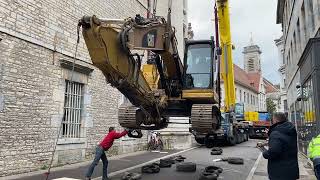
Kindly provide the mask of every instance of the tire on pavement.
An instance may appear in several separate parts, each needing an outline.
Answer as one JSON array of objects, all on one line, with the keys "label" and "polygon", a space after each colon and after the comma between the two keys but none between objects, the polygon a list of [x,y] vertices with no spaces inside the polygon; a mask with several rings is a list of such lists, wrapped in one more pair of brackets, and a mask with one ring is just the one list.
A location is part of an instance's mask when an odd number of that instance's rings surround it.
[{"label": "tire on pavement", "polygon": [[155,164],[150,164],[152,165],[146,165],[141,167],[141,172],[144,173],[151,174],[155,173],[159,173],[160,172],[160,168],[159,166]]},{"label": "tire on pavement", "polygon": [[141,174],[137,173],[131,173],[125,172],[123,176],[122,175],[121,180],[141,180],[142,176]]},{"label": "tire on pavement", "polygon": [[243,158],[229,157],[227,160],[228,163],[231,164],[244,164],[244,162]]},{"label": "tire on pavement", "polygon": [[160,166],[160,163],[159,162],[155,162],[150,165],[159,166]]},{"label": "tire on pavement", "polygon": [[220,151],[211,151],[211,153],[209,154],[214,155],[221,155],[222,154],[222,150]]},{"label": "tire on pavement", "polygon": [[175,164],[175,157],[171,157],[167,158],[163,159],[163,160],[171,163],[171,164]]},{"label": "tire on pavement", "polygon": [[167,159],[160,159],[159,167],[162,168],[168,168],[172,166],[172,161]]},{"label": "tire on pavement", "polygon": [[222,148],[218,147],[214,147],[213,146],[212,151],[222,151]]},{"label": "tire on pavement", "polygon": [[195,172],[196,170],[196,164],[191,162],[183,162],[176,165],[176,170],[180,172]]},{"label": "tire on pavement", "polygon": [[179,156],[176,156],[176,158],[185,159],[187,158],[181,155],[177,155]]},{"label": "tire on pavement", "polygon": [[184,159],[180,158],[176,158],[175,161],[178,163],[184,162]]},{"label": "tire on pavement", "polygon": [[219,174],[223,172],[223,169],[219,167],[215,166],[207,166],[204,171],[204,172],[213,173]]},{"label": "tire on pavement", "polygon": [[219,175],[220,174],[215,173],[211,173],[209,172],[203,171],[200,176],[199,180],[217,180],[217,179]]}]

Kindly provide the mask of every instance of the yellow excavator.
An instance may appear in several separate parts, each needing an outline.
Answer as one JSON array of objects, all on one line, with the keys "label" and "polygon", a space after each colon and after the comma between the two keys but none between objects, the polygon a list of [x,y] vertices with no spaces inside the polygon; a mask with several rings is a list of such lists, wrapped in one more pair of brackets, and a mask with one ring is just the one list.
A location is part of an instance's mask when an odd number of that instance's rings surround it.
[{"label": "yellow excavator", "polygon": [[[221,126],[220,96],[217,90],[221,82],[215,80],[220,78],[219,73],[215,76],[217,72],[217,59],[221,59],[222,77],[226,85],[226,111],[233,111],[235,98],[233,74],[232,52],[228,0],[217,0],[218,9],[221,45],[220,51],[222,55],[218,55],[214,39],[206,40],[191,40],[185,42],[184,58],[181,60],[178,53],[174,27],[171,24],[171,6],[169,6],[167,19],[160,17],[144,18],[137,14],[135,18],[119,19],[107,19],[90,16],[83,17],[78,24],[82,27],[83,36],[94,66],[100,69],[106,78],[107,82],[120,91],[132,103],[120,105],[118,119],[121,126],[132,129],[157,130],[167,127],[170,117],[190,117],[191,131],[203,134],[217,134],[221,132]],[[140,53],[151,52],[146,64],[142,62],[146,60]]]},{"label": "yellow excavator", "polygon": [[[116,19],[105,19],[94,16],[88,17],[83,17],[79,23],[82,27],[83,36],[94,66],[100,69],[106,78],[107,82],[120,91],[131,103],[122,105],[119,109],[118,116],[120,125],[127,128],[136,129],[156,130],[167,127],[169,121],[169,117],[177,117],[182,116],[191,118],[192,128],[197,131],[205,133],[217,131],[220,125],[220,111],[217,105],[218,101],[214,80],[215,64],[215,45],[213,39],[200,41],[187,41],[185,45],[184,60],[180,59],[177,49],[177,44],[175,36],[175,31],[171,24],[171,9],[169,8],[167,20],[162,17],[143,18],[139,14],[134,18],[128,18],[124,20]],[[151,51],[153,58],[149,58],[146,65],[142,65],[143,58],[140,51]]]}]

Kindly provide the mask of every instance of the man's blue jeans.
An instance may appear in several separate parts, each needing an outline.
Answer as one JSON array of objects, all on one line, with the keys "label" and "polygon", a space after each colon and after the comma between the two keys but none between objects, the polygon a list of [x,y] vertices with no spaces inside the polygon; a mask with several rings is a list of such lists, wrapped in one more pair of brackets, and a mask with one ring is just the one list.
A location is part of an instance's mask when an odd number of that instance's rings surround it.
[{"label": "man's blue jeans", "polygon": [[103,164],[103,173],[102,180],[106,180],[108,179],[107,174],[108,161],[103,148],[101,146],[97,146],[96,149],[95,157],[86,174],[86,177],[90,178],[92,175],[95,167],[99,162],[100,158],[102,160]]}]

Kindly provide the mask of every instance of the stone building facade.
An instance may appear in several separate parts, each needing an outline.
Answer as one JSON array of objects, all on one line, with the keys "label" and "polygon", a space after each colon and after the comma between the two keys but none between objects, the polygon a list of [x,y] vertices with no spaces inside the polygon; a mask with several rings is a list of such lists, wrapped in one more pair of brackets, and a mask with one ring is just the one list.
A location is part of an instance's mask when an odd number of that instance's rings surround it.
[{"label": "stone building facade", "polygon": [[[57,151],[54,157],[54,165],[60,165],[79,162],[91,157],[95,146],[107,132],[108,127],[113,126],[120,130],[117,119],[117,109],[121,102],[121,94],[115,89],[106,83],[104,76],[99,70],[93,67],[84,42],[81,36],[74,71],[71,70],[75,51],[77,22],[84,15],[94,15],[107,18],[124,18],[138,14],[146,16],[147,12],[147,0],[89,1],[48,0],[32,1],[23,1],[12,0],[0,2],[0,140],[0,177],[4,176],[32,171],[47,167],[51,157],[60,125],[63,120],[70,125],[62,125],[57,145]],[[110,155],[121,154],[141,150],[146,146],[146,136],[139,140],[128,138],[124,138],[115,142],[113,148],[107,153]],[[180,15],[174,15],[175,20],[173,24],[182,30],[185,19],[183,9]],[[183,35],[178,40],[179,44],[183,44]],[[173,2],[184,4],[183,0]],[[73,120],[68,120],[64,118],[69,117]],[[163,2],[158,2],[160,6]]]},{"label": "stone building facade", "polygon": [[307,154],[307,150],[308,144],[312,138],[318,135],[320,131],[320,120],[319,122],[320,113],[319,109],[320,105],[320,91],[319,78],[320,76],[318,54],[319,50],[320,26],[320,0],[302,0],[298,1],[282,0],[278,0],[277,11],[277,17],[276,22],[282,26],[283,36],[283,42],[284,50],[283,55],[285,66],[286,86],[289,115],[289,119],[296,124],[298,132],[298,142],[300,149],[303,153]]},{"label": "stone building facade", "polygon": [[287,84],[286,77],[286,63],[284,60],[284,43],[283,36],[278,39],[275,40],[275,43],[278,49],[278,56],[280,67],[278,70],[279,73],[281,78],[280,81],[280,94],[279,111],[281,112],[288,113],[288,109],[286,85]]}]

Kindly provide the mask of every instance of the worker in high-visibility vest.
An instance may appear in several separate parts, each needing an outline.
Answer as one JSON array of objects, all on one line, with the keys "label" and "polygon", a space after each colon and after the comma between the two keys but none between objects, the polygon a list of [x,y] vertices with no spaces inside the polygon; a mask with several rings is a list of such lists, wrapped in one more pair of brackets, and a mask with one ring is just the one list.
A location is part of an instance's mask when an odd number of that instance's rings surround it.
[{"label": "worker in high-visibility vest", "polygon": [[316,136],[318,137],[313,138],[309,144],[308,151],[308,157],[312,160],[314,168],[314,171],[316,176],[318,180],[320,180],[320,135]]}]

